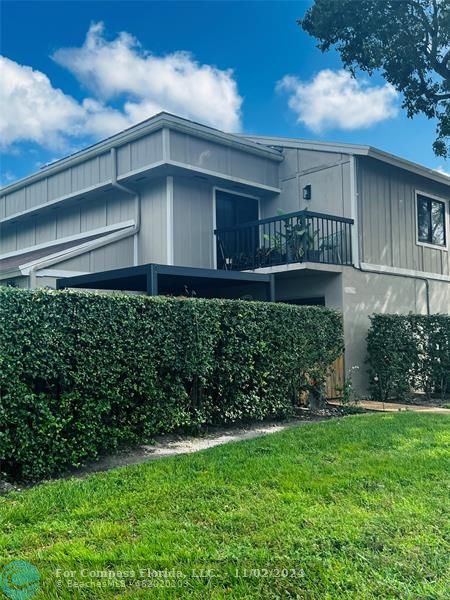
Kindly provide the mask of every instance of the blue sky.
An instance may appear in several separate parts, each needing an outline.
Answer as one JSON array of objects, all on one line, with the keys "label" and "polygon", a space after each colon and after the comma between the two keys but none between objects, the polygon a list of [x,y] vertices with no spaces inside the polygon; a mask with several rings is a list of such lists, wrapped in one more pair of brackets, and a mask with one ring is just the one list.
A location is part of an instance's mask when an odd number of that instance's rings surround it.
[{"label": "blue sky", "polygon": [[339,57],[335,52],[323,54],[315,48],[315,43],[295,23],[308,7],[309,2],[233,2],[219,1],[203,2],[87,1],[75,2],[3,2],[1,39],[2,73],[0,124],[1,166],[0,181],[3,185],[37,170],[41,165],[58,158],[164,109],[226,130],[252,133],[369,144],[428,166],[450,172],[450,163],[433,156],[434,123],[422,117],[408,120],[400,106],[402,100],[379,78],[351,80],[341,69]]}]

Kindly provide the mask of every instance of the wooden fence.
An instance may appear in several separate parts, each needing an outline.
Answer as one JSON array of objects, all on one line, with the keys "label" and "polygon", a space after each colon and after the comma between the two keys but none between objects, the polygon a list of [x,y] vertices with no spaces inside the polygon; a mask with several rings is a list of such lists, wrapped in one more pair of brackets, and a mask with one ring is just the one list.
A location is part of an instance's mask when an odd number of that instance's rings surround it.
[{"label": "wooden fence", "polygon": [[327,379],[325,395],[327,400],[336,399],[340,399],[342,395],[340,388],[343,386],[345,378],[345,368],[344,355],[341,355],[334,363],[330,374]]}]

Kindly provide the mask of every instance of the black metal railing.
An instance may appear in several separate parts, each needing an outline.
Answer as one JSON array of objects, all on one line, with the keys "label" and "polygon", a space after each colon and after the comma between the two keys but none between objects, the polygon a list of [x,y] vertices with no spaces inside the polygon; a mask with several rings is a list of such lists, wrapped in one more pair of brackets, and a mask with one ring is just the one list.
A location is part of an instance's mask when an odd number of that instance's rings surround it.
[{"label": "black metal railing", "polygon": [[327,264],[352,265],[351,237],[352,219],[317,213],[306,210],[240,224],[232,227],[215,230],[217,245],[217,264],[219,269],[234,270],[250,270],[264,267],[301,262],[311,262]]}]

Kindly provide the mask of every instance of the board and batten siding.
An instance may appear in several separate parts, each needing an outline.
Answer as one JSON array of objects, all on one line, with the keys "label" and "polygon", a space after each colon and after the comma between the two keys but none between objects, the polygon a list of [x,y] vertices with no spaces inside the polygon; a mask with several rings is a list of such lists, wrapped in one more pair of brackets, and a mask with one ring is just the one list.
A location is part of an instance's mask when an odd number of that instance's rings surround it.
[{"label": "board and batten siding", "polygon": [[77,257],[62,261],[51,266],[50,269],[80,272],[97,272],[131,266],[133,263],[133,238],[129,237],[109,244],[106,246],[89,251]]},{"label": "board and batten siding", "polygon": [[[59,171],[45,176],[45,171],[42,172],[42,178],[37,181],[26,183],[20,188],[10,193],[0,195],[0,220],[27,210],[50,203],[64,200],[71,195],[87,193],[96,186],[106,185],[111,182],[112,174],[111,152],[106,152],[92,158],[87,158],[75,165],[64,167],[63,162]],[[120,146],[117,151],[117,166],[118,176],[130,174],[162,160],[162,131],[157,131]]]},{"label": "board and batten siding", "polygon": [[32,247],[38,244],[42,244],[107,226],[134,219],[134,201],[130,195],[114,190],[108,190],[88,199],[56,207],[52,210],[14,222],[9,222],[2,225],[0,231],[0,254]]},{"label": "board and batten siding", "polygon": [[119,147],[117,151],[117,171],[119,177],[144,168],[149,165],[161,161],[163,157],[162,131],[159,130]]},{"label": "board and batten siding", "polygon": [[[350,217],[350,163],[349,156],[344,154],[295,148],[283,148],[284,161],[279,165],[279,172],[281,193],[261,203],[261,218],[268,218],[277,214],[278,209],[287,213],[306,209],[332,215]],[[303,200],[302,189],[307,185],[311,185],[312,197],[310,201]]]},{"label": "board and batten siding", "polygon": [[174,264],[184,266],[214,268],[214,241],[213,188],[210,183],[185,177],[173,177],[173,226]]},{"label": "board and batten siding", "polygon": [[139,191],[141,200],[141,225],[139,235],[139,264],[154,263],[167,264],[167,258],[168,215],[167,204],[167,182],[165,177],[161,177],[147,182],[142,182],[135,186]]},{"label": "board and batten siding", "polygon": [[245,151],[218,143],[198,138],[188,134],[170,130],[170,160],[180,164],[225,176],[272,187],[278,187],[278,162],[271,159],[255,155]]},{"label": "board and batten siding", "polygon": [[449,215],[450,187],[370,158],[361,158],[357,158],[357,174],[358,206],[361,261],[365,263],[445,275],[450,274],[450,260],[448,251],[424,246],[417,244],[416,190],[447,200],[446,212],[447,242],[450,236],[449,225]]}]

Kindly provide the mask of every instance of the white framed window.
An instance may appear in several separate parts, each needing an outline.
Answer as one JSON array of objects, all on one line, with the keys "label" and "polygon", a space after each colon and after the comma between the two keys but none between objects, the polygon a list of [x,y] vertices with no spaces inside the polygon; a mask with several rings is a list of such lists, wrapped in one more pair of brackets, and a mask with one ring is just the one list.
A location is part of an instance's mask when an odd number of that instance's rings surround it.
[{"label": "white framed window", "polygon": [[444,199],[416,190],[416,240],[418,245],[429,246],[438,249],[447,250],[448,246],[448,202]]}]

